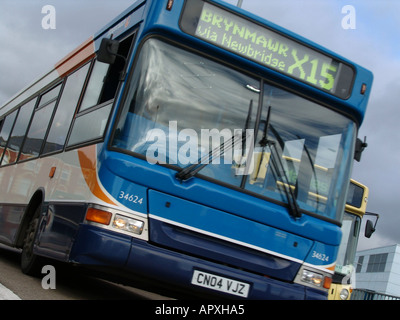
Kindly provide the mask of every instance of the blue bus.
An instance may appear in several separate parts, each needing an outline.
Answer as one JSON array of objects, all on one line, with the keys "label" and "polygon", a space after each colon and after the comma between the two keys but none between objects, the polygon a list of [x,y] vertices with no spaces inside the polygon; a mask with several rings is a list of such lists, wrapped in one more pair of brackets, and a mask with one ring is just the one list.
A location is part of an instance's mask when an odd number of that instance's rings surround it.
[{"label": "blue bus", "polygon": [[192,295],[238,299],[326,299],[332,279],[341,238],[341,227],[353,160],[365,146],[356,136],[365,114],[373,78],[371,72],[297,35],[241,9],[218,0],[138,0],[132,6],[54,66],[49,72],[16,95],[0,108],[0,243],[21,249],[21,268],[24,273],[35,274],[47,258],[99,270],[128,279],[141,279],[157,285],[175,287]]}]

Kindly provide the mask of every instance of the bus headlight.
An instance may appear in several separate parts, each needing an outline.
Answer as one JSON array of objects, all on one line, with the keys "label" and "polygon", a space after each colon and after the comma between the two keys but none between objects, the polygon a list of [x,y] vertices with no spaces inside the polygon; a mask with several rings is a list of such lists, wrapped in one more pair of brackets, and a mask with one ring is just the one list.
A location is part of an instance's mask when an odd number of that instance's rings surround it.
[{"label": "bus headlight", "polygon": [[339,295],[341,300],[347,300],[349,296],[349,291],[347,289],[343,288],[340,293]]},{"label": "bus headlight", "polygon": [[324,280],[324,276],[318,273],[317,273],[304,269],[301,277],[301,281],[305,282],[308,284],[314,285],[314,286],[318,287],[322,287]]},{"label": "bus headlight", "polygon": [[328,273],[318,269],[314,269],[308,266],[301,267],[294,280],[294,282],[305,286],[316,288],[326,291],[328,291],[331,285],[332,281],[332,276]]},{"label": "bus headlight", "polygon": [[114,232],[117,232],[123,234],[146,241],[149,241],[148,228],[148,223],[147,216],[138,212],[127,212],[116,209],[95,204],[89,204],[84,223]]},{"label": "bus headlight", "polygon": [[139,235],[141,235],[143,231],[144,226],[144,222],[142,221],[130,218],[117,214],[116,214],[113,221],[112,226],[117,229],[126,231]]}]

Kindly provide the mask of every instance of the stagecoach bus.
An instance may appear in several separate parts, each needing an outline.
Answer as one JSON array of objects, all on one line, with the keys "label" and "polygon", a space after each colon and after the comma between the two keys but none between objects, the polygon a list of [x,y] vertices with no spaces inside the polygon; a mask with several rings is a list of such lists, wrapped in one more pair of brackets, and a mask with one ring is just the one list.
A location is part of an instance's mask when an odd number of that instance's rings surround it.
[{"label": "stagecoach bus", "polygon": [[129,279],[140,279],[153,284],[177,288],[189,294],[240,299],[327,299],[342,235],[341,228],[354,155],[361,151],[357,133],[364,117],[372,84],[372,74],[362,67],[304,38],[246,11],[219,0],[139,0],[54,66],[49,72],[4,104],[0,110],[0,242],[21,249],[21,269],[28,274],[36,272],[46,258],[91,268]]}]

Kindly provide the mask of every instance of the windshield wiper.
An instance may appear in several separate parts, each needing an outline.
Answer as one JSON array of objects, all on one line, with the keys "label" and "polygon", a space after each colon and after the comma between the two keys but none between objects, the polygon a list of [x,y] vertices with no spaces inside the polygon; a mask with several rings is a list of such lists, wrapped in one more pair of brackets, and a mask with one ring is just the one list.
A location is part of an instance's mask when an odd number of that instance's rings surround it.
[{"label": "windshield wiper", "polygon": [[226,140],[221,144],[213,149],[206,155],[200,159],[199,159],[198,163],[193,164],[179,172],[174,176],[180,180],[185,181],[196,175],[200,171],[209,164],[216,158],[214,157],[220,157],[224,153],[231,150],[233,148],[239,143],[241,143],[242,151],[242,156],[244,155],[244,151],[243,144],[247,137],[247,129],[249,128],[251,120],[251,116],[253,107],[253,100],[250,100],[250,102],[244,130],[242,132],[242,137],[240,141],[237,140],[238,135],[233,135],[229,141],[229,145],[225,147]]},{"label": "windshield wiper", "polygon": [[192,164],[191,166],[185,168],[181,171],[176,174],[175,177],[180,180],[185,181],[194,176],[205,167],[212,162],[215,158],[220,156],[224,153],[230,150],[239,143],[243,144],[246,139],[246,132],[244,132],[239,142],[237,138],[238,135],[231,136],[233,137],[228,141],[232,143],[229,143],[225,148],[225,141],[220,145],[216,147],[212,150],[205,156],[200,159],[199,163]]},{"label": "windshield wiper", "polygon": [[[262,152],[264,153],[265,147],[268,146],[270,150],[270,157],[272,165],[278,176],[276,178],[280,177],[283,181],[282,184],[283,188],[289,207],[289,214],[295,218],[301,218],[301,213],[294,193],[290,186],[290,183],[280,156],[276,146],[276,142],[268,139],[268,133],[270,126],[272,130],[272,125],[270,125],[271,106],[269,106],[262,139],[259,143],[263,150]],[[275,135],[279,138],[279,134],[273,129]],[[275,179],[277,183],[279,179]]]},{"label": "windshield wiper", "polygon": [[296,199],[292,189],[290,186],[289,180],[285,170],[280,156],[277,150],[275,142],[269,140],[268,143],[271,153],[271,160],[276,172],[278,173],[278,176],[284,180],[282,183],[283,188],[289,207],[289,212],[292,216],[296,218],[300,218],[301,216],[300,210]]}]

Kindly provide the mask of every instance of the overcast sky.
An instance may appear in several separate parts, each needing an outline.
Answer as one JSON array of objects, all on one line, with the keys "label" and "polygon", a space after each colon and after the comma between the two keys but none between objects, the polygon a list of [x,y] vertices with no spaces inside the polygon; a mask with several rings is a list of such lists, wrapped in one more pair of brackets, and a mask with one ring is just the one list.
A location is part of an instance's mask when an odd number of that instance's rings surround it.
[{"label": "overcast sky", "polygon": [[[363,154],[361,162],[354,165],[353,178],[369,186],[370,192],[368,211],[379,213],[381,217],[378,224],[376,233],[369,239],[360,236],[359,250],[400,243],[400,215],[397,201],[400,197],[400,189],[397,185],[400,181],[400,149],[396,146],[400,139],[400,103],[400,0],[243,0],[243,8],[301,35],[371,70],[374,74],[374,83],[366,118],[360,131],[360,137],[367,136],[368,147]],[[52,68],[57,62],[134,2],[129,0],[0,0],[0,105],[23,88]],[[42,29],[42,20],[45,16],[41,9],[46,5],[52,5],[56,10],[56,29]],[[355,10],[355,29],[344,29],[342,21],[352,22],[347,19],[349,12],[342,13],[342,9],[347,5],[352,5]],[[232,4],[237,4],[237,0],[226,0]]]}]

